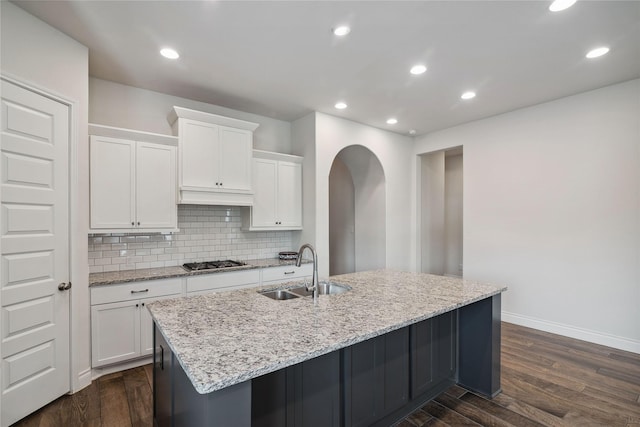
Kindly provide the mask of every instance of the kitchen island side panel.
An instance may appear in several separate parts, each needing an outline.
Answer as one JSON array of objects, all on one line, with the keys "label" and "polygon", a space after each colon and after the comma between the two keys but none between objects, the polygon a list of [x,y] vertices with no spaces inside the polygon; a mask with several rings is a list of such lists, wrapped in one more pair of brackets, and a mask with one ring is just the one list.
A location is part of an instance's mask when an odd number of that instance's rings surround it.
[{"label": "kitchen island side panel", "polygon": [[493,397],[500,393],[500,356],[501,334],[501,295],[498,294],[463,307],[459,308],[459,349],[458,384],[472,391],[477,392],[489,397]]}]

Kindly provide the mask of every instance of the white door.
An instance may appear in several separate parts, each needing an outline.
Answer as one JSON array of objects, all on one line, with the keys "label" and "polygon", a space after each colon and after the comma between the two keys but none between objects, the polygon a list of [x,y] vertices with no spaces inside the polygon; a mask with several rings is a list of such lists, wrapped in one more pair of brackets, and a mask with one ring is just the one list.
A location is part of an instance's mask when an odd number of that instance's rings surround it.
[{"label": "white door", "polygon": [[225,190],[251,192],[251,170],[252,150],[253,146],[252,139],[252,132],[246,130],[231,128],[220,126],[220,178],[221,188]]},{"label": "white door", "polygon": [[298,227],[302,227],[302,165],[298,163],[282,162],[278,162],[278,195],[277,199],[278,213],[278,220],[283,226]]},{"label": "white door", "polygon": [[175,147],[157,144],[138,142],[136,149],[136,219],[138,227],[151,228],[177,228],[176,189],[176,151]]},{"label": "white door", "polygon": [[90,145],[90,220],[92,229],[125,229],[134,227],[135,213],[135,201],[136,195],[134,190],[135,156],[135,141],[98,136],[91,136]]},{"label": "white door", "polygon": [[180,186],[186,188],[193,188],[203,190],[219,190],[219,182],[219,133],[217,125],[184,119],[180,119],[180,142],[180,171],[181,177]]},{"label": "white door", "polygon": [[255,158],[253,161],[253,180],[254,200],[252,208],[252,225],[255,227],[272,227],[276,226],[277,216],[276,182],[277,176],[277,161],[266,159]]},{"label": "white door", "polygon": [[67,106],[3,80],[1,84],[1,159],[0,163],[1,213],[0,255],[2,268],[0,286],[2,368],[1,373],[2,409],[1,422],[3,426],[11,424],[69,391],[70,387],[69,342],[69,315],[70,291],[59,290],[59,284],[66,284],[69,279],[69,205],[68,201],[69,131],[69,110]]},{"label": "white door", "polygon": [[134,358],[140,356],[140,301],[127,301],[95,305],[91,307],[92,362],[93,368]]}]

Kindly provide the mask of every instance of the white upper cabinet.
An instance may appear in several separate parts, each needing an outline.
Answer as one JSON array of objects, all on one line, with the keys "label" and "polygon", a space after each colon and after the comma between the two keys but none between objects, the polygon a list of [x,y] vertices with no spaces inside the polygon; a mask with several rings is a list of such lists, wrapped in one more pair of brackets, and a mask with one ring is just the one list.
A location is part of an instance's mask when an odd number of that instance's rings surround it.
[{"label": "white upper cabinet", "polygon": [[254,150],[253,169],[254,203],[245,215],[243,228],[251,230],[297,230],[302,229],[302,157]]},{"label": "white upper cabinet", "polygon": [[245,206],[249,206],[253,204],[252,163],[253,131],[257,128],[258,124],[178,107],[174,107],[168,118],[173,124],[173,128],[179,139],[178,163],[179,185],[179,203]]},{"label": "white upper cabinet", "polygon": [[176,170],[176,138],[167,136],[96,125],[90,125],[91,138],[90,143],[90,226],[92,232],[143,231],[177,231]]}]

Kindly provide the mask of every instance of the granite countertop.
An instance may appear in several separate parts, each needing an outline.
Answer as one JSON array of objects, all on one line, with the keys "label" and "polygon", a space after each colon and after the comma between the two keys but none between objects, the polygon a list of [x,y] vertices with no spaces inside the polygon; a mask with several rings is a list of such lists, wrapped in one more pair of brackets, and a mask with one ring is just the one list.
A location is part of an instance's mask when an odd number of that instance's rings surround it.
[{"label": "granite countertop", "polygon": [[[310,296],[283,301],[274,300],[257,293],[255,288],[235,291],[157,301],[147,305],[156,323],[196,390],[202,394],[215,391],[351,345],[503,292],[506,287],[455,278],[389,270],[377,270],[330,277],[332,280],[352,287],[349,292],[335,295],[322,295],[315,306]],[[290,283],[278,288],[294,286]]]},{"label": "granite countertop", "polygon": [[[256,259],[243,261],[246,265],[221,269],[189,271],[180,266],[166,267],[98,273],[93,273],[89,275],[89,287],[104,285],[168,278],[186,276],[190,276],[206,274],[211,274],[252,269],[294,265],[296,260],[281,260],[277,258],[271,258],[267,259]],[[308,263],[310,260],[303,260],[303,263]]]}]

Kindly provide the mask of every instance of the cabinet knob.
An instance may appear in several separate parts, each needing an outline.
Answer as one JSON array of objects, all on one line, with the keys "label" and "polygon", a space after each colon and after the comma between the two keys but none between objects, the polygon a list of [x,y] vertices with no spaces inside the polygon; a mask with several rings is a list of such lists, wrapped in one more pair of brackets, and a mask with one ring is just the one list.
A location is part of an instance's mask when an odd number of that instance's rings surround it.
[{"label": "cabinet knob", "polygon": [[224,183],[220,182],[220,186],[223,186],[223,184]]},{"label": "cabinet knob", "polygon": [[136,307],[139,307],[139,304],[136,304]]},{"label": "cabinet knob", "polygon": [[133,222],[131,222],[131,225],[133,226],[136,224]]},{"label": "cabinet knob", "polygon": [[137,225],[140,226],[140,222],[138,220]]},{"label": "cabinet knob", "polygon": [[218,182],[216,182],[215,185],[218,186],[221,184]]}]

